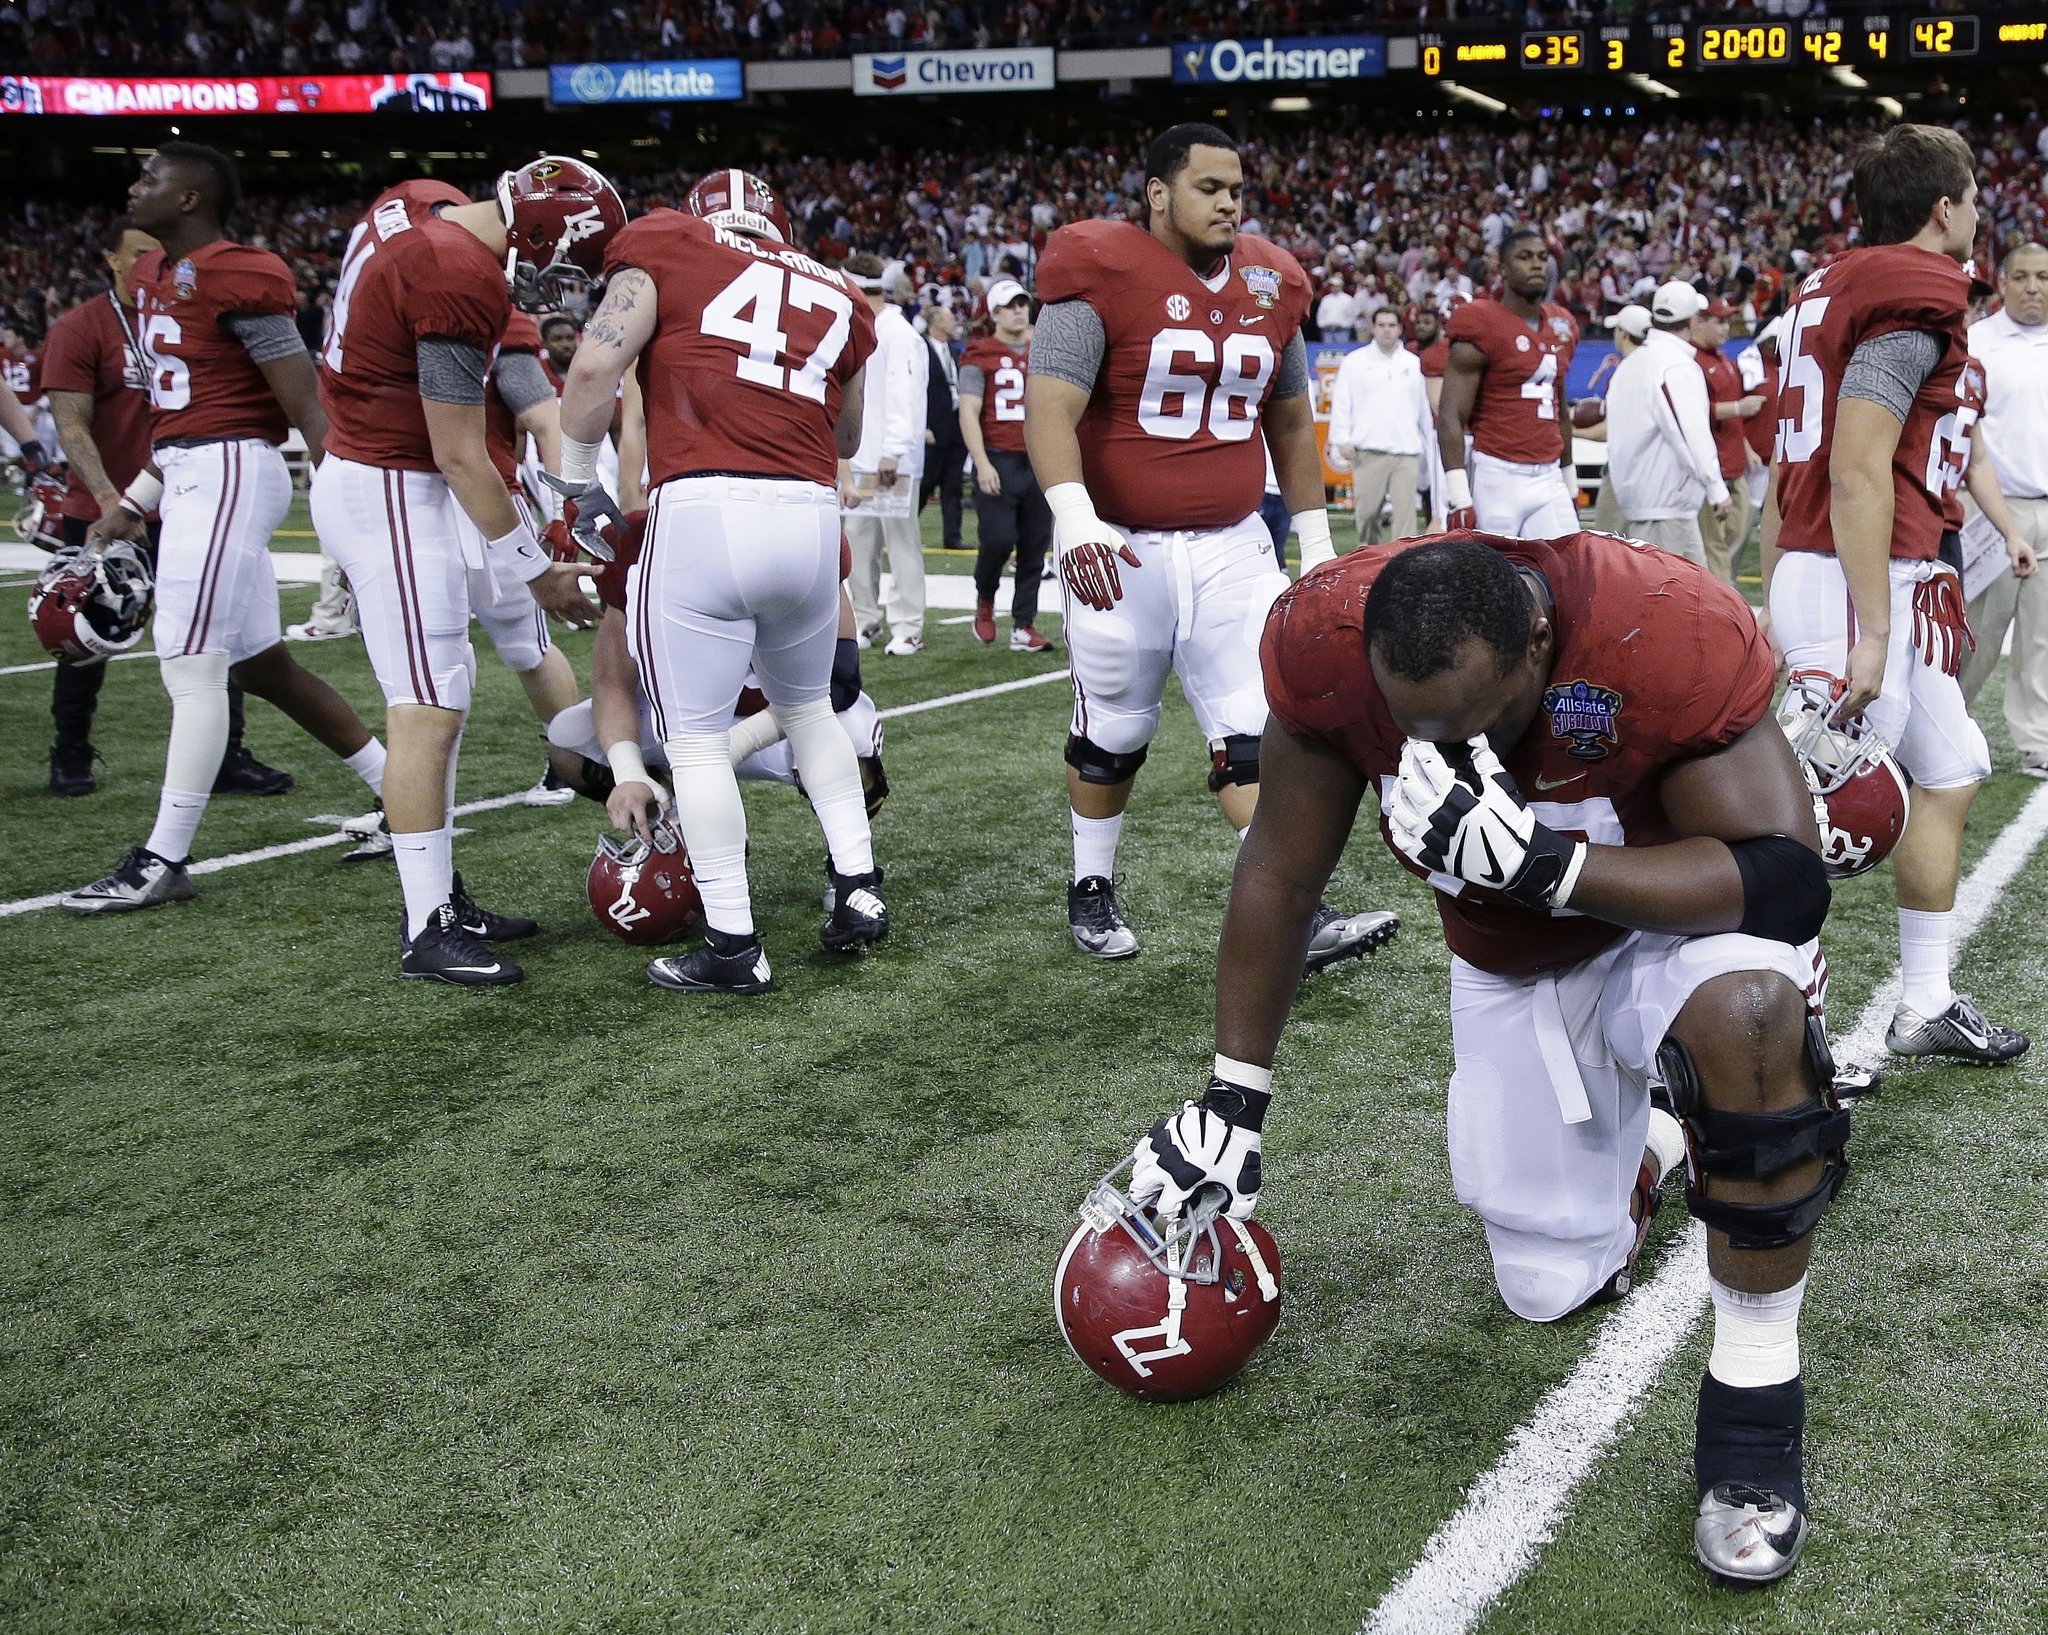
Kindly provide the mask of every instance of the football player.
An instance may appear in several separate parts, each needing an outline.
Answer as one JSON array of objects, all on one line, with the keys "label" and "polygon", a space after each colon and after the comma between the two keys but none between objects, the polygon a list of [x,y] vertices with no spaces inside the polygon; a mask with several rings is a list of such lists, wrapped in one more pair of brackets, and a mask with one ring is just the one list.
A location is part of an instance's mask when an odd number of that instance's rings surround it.
[{"label": "football player", "polygon": [[[1037,273],[1043,307],[1032,339],[1026,393],[1025,442],[1054,519],[1075,704],[1066,750],[1073,850],[1068,926],[1078,948],[1097,959],[1131,958],[1140,944],[1116,904],[1114,869],[1125,809],[1157,726],[1168,671],[1176,672],[1212,755],[1209,786],[1239,836],[1251,826],[1260,788],[1259,745],[1267,714],[1255,641],[1265,611],[1288,582],[1260,513],[1264,492],[1264,438],[1302,546],[1304,572],[1334,556],[1299,329],[1312,299],[1306,276],[1286,250],[1238,231],[1244,175],[1234,140],[1212,124],[1172,126],[1147,148],[1145,189],[1150,227],[1103,219],[1067,225],[1051,235]],[[1306,967],[1310,972],[1385,942],[1399,925],[1387,912],[1345,916],[1323,905]]]},{"label": "football player", "polygon": [[[596,451],[625,371],[637,363],[645,407],[652,489],[643,553],[629,591],[629,646],[674,774],[677,815],[703,901],[707,941],[683,957],[654,960],[649,979],[676,992],[762,993],[772,973],[753,921],[746,869],[747,824],[728,750],[733,705],[751,668],[782,727],[830,848],[834,906],[820,933],[826,948],[853,952],[882,940],[888,928],[856,757],[829,701],[839,622],[838,461],[858,446],[862,367],[876,344],[869,305],[849,280],[790,247],[782,204],[757,176],[719,169],[692,187],[683,212],[656,210],[632,225],[610,245],[605,296],[581,340],[562,396],[563,484],[585,517],[615,508],[595,476]],[[599,724],[609,761],[623,783],[638,752],[637,728]]]},{"label": "football player", "polygon": [[[1817,938],[1830,901],[1811,798],[1771,708],[1774,660],[1748,606],[1693,563],[1607,535],[1583,533],[1548,542],[1455,534],[1353,555],[1306,577],[1277,602],[1264,632],[1266,810],[1240,854],[1219,951],[1215,1072],[1204,1095],[1158,1123],[1136,1149],[1132,1196],[1172,1212],[1213,1183],[1241,1216],[1257,1205],[1274,1055],[1318,901],[1371,787],[1396,857],[1433,883],[1452,962],[1449,1160],[1458,1197],[1482,1219],[1500,1295],[1517,1316],[1543,1323],[1626,1292],[1663,1174],[1692,1152],[1687,1204],[1707,1225],[1716,1331],[1698,1409],[1696,1551],[1712,1572],[1733,1582],[1766,1582],[1791,1569],[1806,1536],[1798,1320],[1812,1230],[1842,1181],[1849,1119],[1835,1100],[1818,1006]],[[1652,1111],[1658,1083],[1672,1112]]]},{"label": "football player", "polygon": [[979,541],[975,573],[977,600],[971,630],[986,645],[996,641],[994,599],[1005,563],[1015,552],[1011,649],[1042,652],[1051,644],[1035,630],[1041,576],[1052,537],[1052,517],[1025,449],[1025,387],[1031,332],[1030,296],[1016,280],[998,279],[987,292],[993,333],[970,340],[960,359],[958,417],[975,473],[975,504]]},{"label": "football player", "polygon": [[1501,246],[1503,288],[1499,300],[1479,299],[1458,306],[1445,331],[1451,346],[1438,406],[1448,525],[1524,537],[1554,537],[1577,528],[1576,487],[1564,397],[1566,376],[1580,333],[1565,307],[1542,299],[1549,285],[1550,258],[1542,235],[1530,227],[1511,232]]},{"label": "football player", "polygon": [[508,280],[526,305],[559,297],[561,287],[595,280],[606,241],[624,225],[624,207],[607,180],[576,160],[544,158],[501,177],[494,198],[476,202],[444,184],[414,180],[381,194],[350,236],[321,360],[320,389],[330,420],[329,455],[314,478],[314,525],[356,593],[366,648],[386,700],[393,753],[383,800],[404,899],[400,974],[472,987],[518,982],[524,971],[486,945],[535,934],[533,920],[489,913],[470,899],[452,865],[451,831],[456,762],[473,688],[475,659],[468,632],[472,609],[508,602],[531,619],[533,605],[580,621],[588,612],[575,566],[554,563],[491,454],[487,426],[488,364],[510,319]]},{"label": "football player", "polygon": [[1804,280],[1789,311],[1783,338],[1775,463],[1763,530],[1763,567],[1771,633],[1793,670],[1818,670],[1843,681],[1840,719],[1861,716],[1892,748],[1915,784],[1908,826],[1894,853],[1902,994],[1886,1039],[1892,1052],[1989,1064],[2011,1060],[2029,1048],[2026,1035],[1988,1020],[1974,1001],[1951,986],[1952,918],[1966,815],[1991,765],[1987,743],[1966,705],[1956,673],[1968,638],[1956,535],[1945,516],[1959,417],[1970,379],[1965,322],[1970,280],[1962,265],[1975,239],[1977,186],[1970,146],[1946,128],[1901,124],[1856,155],[1854,181],[1864,244]]},{"label": "football player", "polygon": [[385,751],[334,687],[300,666],[283,643],[276,581],[268,548],[291,503],[291,477],[280,448],[290,426],[298,428],[315,463],[321,460],[327,430],[311,363],[296,325],[297,281],[279,256],[226,239],[225,226],[240,197],[233,161],[209,146],[173,140],[149,156],[129,194],[130,221],[160,244],[132,267],[133,342],[148,377],[153,458],[88,530],[88,546],[111,539],[144,540],[150,513],[161,514],[153,638],[173,712],[158,814],[146,843],[130,849],[111,875],[66,896],[61,906],[80,915],[133,911],[195,896],[185,865],[225,757],[230,735],[229,682],[268,700],[333,751],[377,794],[385,771]]}]

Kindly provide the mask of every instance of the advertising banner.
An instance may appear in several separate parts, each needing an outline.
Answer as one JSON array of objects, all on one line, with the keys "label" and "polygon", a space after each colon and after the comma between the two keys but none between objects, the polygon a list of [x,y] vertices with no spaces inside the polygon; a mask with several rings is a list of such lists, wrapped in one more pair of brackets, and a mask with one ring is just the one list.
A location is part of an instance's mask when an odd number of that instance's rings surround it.
[{"label": "advertising banner", "polygon": [[744,96],[743,65],[739,59],[705,59],[669,62],[597,62],[552,65],[549,70],[549,102],[558,106],[583,106],[637,103],[662,103],[740,100]]},{"label": "advertising banner", "polygon": [[1311,38],[1225,39],[1177,44],[1172,51],[1172,77],[1176,84],[1225,85],[1275,85],[1383,77],[1386,71],[1384,35]]},{"label": "advertising banner", "polygon": [[920,94],[1048,90],[1055,84],[1055,52],[1048,47],[970,51],[937,51],[855,55],[852,87],[856,96],[916,95]]},{"label": "advertising banner", "polygon": [[216,77],[141,77],[0,76],[0,115],[139,115],[447,113],[482,112],[494,106],[490,73],[420,73],[409,74]]}]

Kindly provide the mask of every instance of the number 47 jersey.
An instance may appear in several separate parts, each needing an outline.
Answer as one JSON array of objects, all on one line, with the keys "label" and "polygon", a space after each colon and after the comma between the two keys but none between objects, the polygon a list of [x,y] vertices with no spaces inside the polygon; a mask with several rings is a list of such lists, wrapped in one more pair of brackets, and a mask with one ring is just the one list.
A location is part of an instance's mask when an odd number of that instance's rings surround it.
[{"label": "number 47 jersey", "polygon": [[837,451],[833,433],[846,387],[875,348],[875,325],[864,296],[841,275],[786,245],[741,235],[673,210],[658,209],[634,221],[616,235],[607,250],[607,278],[628,266],[644,272],[654,284],[658,325],[637,366],[645,404],[651,482],[656,485],[680,476],[711,472],[837,484]]},{"label": "number 47 jersey", "polygon": [[1047,303],[1083,301],[1101,322],[1107,348],[1078,431],[1086,489],[1102,518],[1134,532],[1230,527],[1258,511],[1264,493],[1264,446],[1259,422],[1289,344],[1297,337],[1312,297],[1306,277],[1290,254],[1261,238],[1240,234],[1218,274],[1207,282],[1148,231],[1129,222],[1091,221],[1062,227],[1049,239],[1037,272],[1038,295]]}]

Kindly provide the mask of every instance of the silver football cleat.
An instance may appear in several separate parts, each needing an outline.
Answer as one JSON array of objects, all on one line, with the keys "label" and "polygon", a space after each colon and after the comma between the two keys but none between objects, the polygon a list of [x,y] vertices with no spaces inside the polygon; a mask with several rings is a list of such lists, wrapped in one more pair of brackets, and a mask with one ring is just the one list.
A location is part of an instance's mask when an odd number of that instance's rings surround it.
[{"label": "silver football cleat", "polygon": [[1902,1003],[1896,1008],[1885,1042],[1893,1053],[1909,1056],[1940,1056],[1977,1065],[1993,1065],[2020,1057],[2031,1044],[2027,1036],[2009,1027],[1989,1022],[1970,995],[1957,994],[1948,1008],[1936,1016],[1926,1017]]},{"label": "silver football cleat", "polygon": [[1695,1528],[1695,1555],[1715,1583],[1734,1589],[1753,1589],[1776,1582],[1790,1572],[1800,1556],[1810,1528],[1803,1513],[1788,1500],[1766,1488],[1739,1481],[1718,1482],[1700,1502]]},{"label": "silver football cleat", "polygon": [[1304,975],[1314,975],[1343,960],[1359,958],[1391,941],[1401,928],[1398,915],[1389,911],[1370,911],[1347,915],[1327,904],[1320,904],[1312,920],[1312,933],[1304,965]]},{"label": "silver football cleat", "polygon": [[95,915],[132,912],[196,897],[186,863],[172,863],[138,846],[130,849],[112,873],[91,884],[64,895],[59,906],[76,915]]}]

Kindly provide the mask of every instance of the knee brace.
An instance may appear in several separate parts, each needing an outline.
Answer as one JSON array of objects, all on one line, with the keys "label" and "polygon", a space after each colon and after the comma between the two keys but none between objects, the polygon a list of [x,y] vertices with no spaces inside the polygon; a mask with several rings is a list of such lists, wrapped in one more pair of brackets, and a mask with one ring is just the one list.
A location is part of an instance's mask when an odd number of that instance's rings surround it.
[{"label": "knee brace", "polygon": [[1208,787],[1213,792],[1219,792],[1228,785],[1255,786],[1260,782],[1260,738],[1252,735],[1232,734],[1225,737],[1221,747],[1212,750],[1212,766],[1208,776]]},{"label": "knee brace", "polygon": [[[1735,1249],[1764,1250],[1791,1246],[1811,1232],[1839,1191],[1848,1173],[1845,1150],[1852,1120],[1833,1092],[1834,1066],[1821,1019],[1810,1016],[1805,1021],[1805,1050],[1819,1086],[1813,1103],[1768,1114],[1734,1114],[1708,1106],[1696,1065],[1682,1040],[1669,1035],[1659,1047],[1657,1062],[1677,1115],[1685,1129],[1689,1151],[1687,1208],[1707,1226],[1723,1230]],[[1760,1203],[1735,1202],[1707,1197],[1703,1184],[1712,1176],[1764,1181],[1817,1157],[1824,1165],[1820,1180],[1808,1193],[1792,1199]]]},{"label": "knee brace", "polygon": [[1070,733],[1067,739],[1064,757],[1066,764],[1075,770],[1083,782],[1101,785],[1115,785],[1133,779],[1149,755],[1149,745],[1143,745],[1129,753],[1112,752],[1079,735]]},{"label": "knee brace", "polygon": [[829,687],[829,695],[832,709],[836,714],[852,707],[860,695],[862,683],[858,644],[853,637],[840,637],[836,643]]}]

